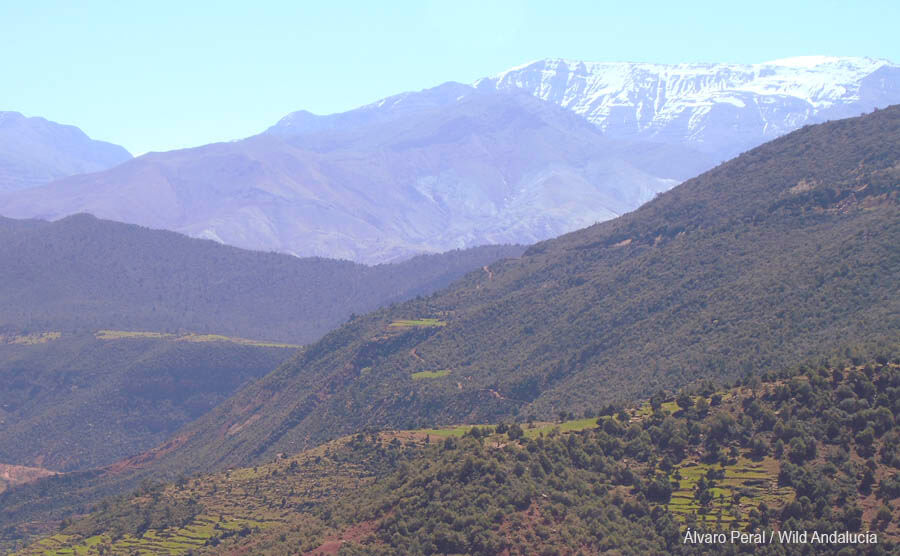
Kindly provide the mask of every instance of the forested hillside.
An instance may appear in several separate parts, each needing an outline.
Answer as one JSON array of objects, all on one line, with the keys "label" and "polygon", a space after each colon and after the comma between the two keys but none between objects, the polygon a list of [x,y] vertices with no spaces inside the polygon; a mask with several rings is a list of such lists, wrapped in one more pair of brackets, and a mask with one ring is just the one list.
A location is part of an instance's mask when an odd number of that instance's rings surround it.
[{"label": "forested hillside", "polygon": [[0,463],[39,467],[61,472],[106,465],[149,449],[164,441],[181,427],[214,407],[250,381],[271,371],[293,354],[298,346],[272,344],[198,335],[170,336],[109,331],[76,334],[64,333],[0,334]]},{"label": "forested hillside", "polygon": [[[427,430],[360,433],[295,456],[278,458],[265,465],[185,478],[168,485],[145,484],[134,495],[98,504],[90,516],[66,521],[58,532],[17,554],[162,554],[354,555],[373,554],[573,555],[578,554],[893,554],[900,550],[900,432],[900,359],[885,352],[870,360],[833,358],[780,373],[767,372],[722,390],[708,383],[680,392],[658,392],[649,401],[627,406],[598,406],[589,418],[559,423],[529,423]],[[861,538],[878,539],[876,545],[855,542],[788,544],[776,535],[766,542],[732,539],[731,532],[790,531],[861,533]],[[703,545],[684,540],[688,529],[702,533],[725,532],[728,542]]]},{"label": "forested hillside", "polygon": [[416,257],[398,264],[369,267],[349,262],[247,251],[173,233],[97,219],[88,215],[77,215],[53,222],[0,219],[0,325],[33,330],[92,331],[107,329],[146,331],[211,333],[295,343],[309,343],[347,319],[351,314],[436,291],[465,273],[505,257],[519,256],[523,247],[491,246]]},{"label": "forested hillside", "polygon": [[280,451],[290,453],[365,427],[416,427],[450,423],[553,416],[561,408],[578,413],[603,401],[636,397],[707,378],[732,379],[775,366],[788,365],[840,346],[895,338],[900,327],[900,106],[856,118],[808,127],[756,149],[676,188],[631,214],[530,248],[522,258],[491,265],[483,272],[471,273],[447,290],[356,318],[309,347],[295,361],[251,385],[183,431],[185,444],[166,458],[171,469],[199,470],[264,461]]}]

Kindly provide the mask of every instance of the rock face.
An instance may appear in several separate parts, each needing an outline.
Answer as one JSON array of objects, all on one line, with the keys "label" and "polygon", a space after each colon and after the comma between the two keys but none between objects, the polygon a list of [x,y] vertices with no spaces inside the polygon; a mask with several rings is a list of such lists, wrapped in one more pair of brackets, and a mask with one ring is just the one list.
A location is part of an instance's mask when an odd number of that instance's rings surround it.
[{"label": "rock face", "polygon": [[0,209],[6,216],[56,219],[77,212],[88,212],[99,217],[173,230],[241,247],[376,263],[402,259],[421,252],[437,252],[484,244],[531,243],[605,220],[634,208],[677,183],[642,169],[642,162],[619,144],[605,139],[597,128],[575,114],[526,94],[476,90],[469,86],[451,83],[426,91],[401,95],[344,114],[321,117],[302,112],[290,116],[264,134],[233,143],[221,143],[180,151],[148,154],[104,172],[65,179],[40,188],[0,197]]},{"label": "rock face", "polygon": [[17,112],[0,112],[0,193],[24,189],[44,184],[57,179],[77,174],[100,171],[130,159],[131,155],[123,148],[117,145],[91,139],[77,127],[58,124],[39,117],[28,118]]},{"label": "rock face", "polygon": [[596,124],[608,137],[629,140],[647,140],[690,147],[711,154],[716,161],[728,159],[740,152],[808,124],[848,117],[900,102],[900,67],[887,61],[867,58],[805,56],[749,65],[725,64],[690,64],[668,65],[641,63],[595,63],[557,59],[540,60],[479,81],[475,85],[478,89],[522,90],[571,110]]}]

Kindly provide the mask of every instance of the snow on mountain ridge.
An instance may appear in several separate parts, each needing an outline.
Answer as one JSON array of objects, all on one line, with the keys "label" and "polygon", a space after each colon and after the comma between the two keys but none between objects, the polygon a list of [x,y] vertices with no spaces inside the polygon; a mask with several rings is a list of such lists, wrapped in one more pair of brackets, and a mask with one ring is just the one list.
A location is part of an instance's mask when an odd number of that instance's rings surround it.
[{"label": "snow on mountain ridge", "polygon": [[[745,91],[761,94],[785,94],[804,99],[820,107],[826,106],[837,98],[845,98],[850,91],[848,85],[858,88],[859,80],[885,65],[898,67],[888,61],[868,58],[798,57],[755,64],[726,64],[698,63],[670,65],[650,63],[605,62],[584,62],[561,59],[546,59],[503,72],[494,77],[480,80],[474,84],[477,87],[489,81],[510,83],[520,73],[538,64],[545,64],[542,74],[548,79],[554,77],[560,67],[567,66],[571,73],[569,84],[575,79],[582,78],[590,85],[592,94],[586,100],[595,100],[609,94],[627,94],[644,81],[656,79],[674,83],[675,89],[671,91],[679,95],[699,95],[722,91]],[[568,101],[581,100],[575,93],[570,93]],[[815,58],[815,63],[802,62],[808,58]],[[544,93],[550,83],[544,80]],[[826,89],[826,84],[833,84],[834,88]],[[515,83],[521,86],[522,82],[519,78]]]},{"label": "snow on mountain ridge", "polygon": [[381,122],[395,117],[399,113],[423,112],[436,107],[456,103],[475,92],[472,86],[454,82],[447,82],[441,85],[421,91],[405,92],[390,96],[349,111],[325,115],[317,115],[305,110],[301,110],[289,113],[265,132],[280,135],[290,135],[319,132],[343,127],[364,125]]},{"label": "snow on mountain ridge", "polygon": [[890,64],[890,61],[883,59],[878,59],[867,57],[842,57],[819,55],[807,55],[805,56],[798,56],[778,59],[765,62],[759,65],[770,65],[788,67],[799,67],[810,68],[826,64],[861,61],[878,62]]},{"label": "snow on mountain ridge", "polygon": [[900,67],[886,60],[848,57],[804,56],[754,64],[689,63],[673,65],[651,63],[589,62],[560,59],[539,60],[478,81],[474,85],[477,89],[522,90],[576,112],[598,126],[612,138],[686,144],[716,154],[723,159],[803,125],[832,117],[846,117],[888,102],[900,102]]}]

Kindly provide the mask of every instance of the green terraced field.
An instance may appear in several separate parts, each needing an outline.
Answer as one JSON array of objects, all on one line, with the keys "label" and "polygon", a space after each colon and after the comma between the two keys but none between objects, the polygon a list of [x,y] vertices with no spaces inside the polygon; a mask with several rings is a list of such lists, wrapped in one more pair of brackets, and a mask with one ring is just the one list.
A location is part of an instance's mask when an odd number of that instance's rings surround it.
[{"label": "green terraced field", "polygon": [[[202,548],[207,550],[216,539],[237,535],[279,530],[296,526],[297,519],[311,519],[299,516],[296,509],[314,502],[333,498],[348,488],[359,488],[369,483],[371,476],[357,464],[333,461],[329,459],[348,439],[342,439],[293,457],[280,459],[270,464],[231,470],[213,475],[201,480],[187,480],[182,486],[167,485],[159,497],[171,501],[198,500],[204,510],[182,527],[172,527],[161,530],[148,530],[141,535],[125,534],[115,537],[108,533],[96,535],[73,535],[68,531],[45,538],[17,553],[21,556],[128,554],[151,555],[185,555]],[[525,434],[536,436],[558,429],[562,432],[581,430],[596,426],[596,419],[581,419],[560,423],[538,423]],[[472,424],[411,431],[421,442],[421,437],[427,435],[437,439],[461,437],[472,429]],[[382,442],[405,435],[403,430],[397,433],[382,433]],[[483,430],[493,430],[492,426],[479,426]],[[491,438],[504,436],[494,434]]]},{"label": "green terraced field", "polygon": [[84,538],[73,535],[58,534],[41,540],[19,554],[39,554],[49,556],[117,554],[161,555],[183,555],[206,545],[208,540],[220,535],[237,534],[248,529],[258,531],[281,523],[286,520],[260,521],[240,518],[226,519],[208,515],[200,515],[188,526],[176,529],[170,529],[160,532],[149,530],[139,537],[130,535],[114,538],[109,535],[96,535]]},{"label": "green terraced field", "polygon": [[61,338],[61,332],[35,332],[35,333],[15,335],[7,335],[9,336],[0,335],[0,343],[4,343],[22,345],[34,345],[46,343]]},{"label": "green terraced field", "polygon": [[102,340],[134,339],[139,338],[162,339],[167,339],[176,338],[175,334],[168,333],[141,331],[131,331],[109,330],[100,330],[95,333],[95,338]]},{"label": "green terraced field", "polygon": [[411,378],[414,380],[439,378],[446,376],[450,374],[450,370],[439,370],[435,371],[424,371],[413,373],[411,374]]},{"label": "green terraced field", "polygon": [[420,319],[401,319],[391,322],[390,326],[395,328],[432,327],[442,327],[447,325],[447,322],[434,318],[424,318]]},{"label": "green terraced field", "polygon": [[597,427],[597,418],[586,418],[566,421],[561,423],[535,423],[534,427],[524,429],[525,437],[534,438],[544,434],[548,434],[557,428],[560,432],[568,432],[585,430]]},{"label": "green terraced field", "polygon": [[[98,535],[90,534],[91,524],[81,526],[87,533],[73,535],[71,530],[45,538],[15,554],[23,556],[92,555],[111,554],[168,555],[172,556],[185,555],[205,546],[207,550],[221,539],[292,526],[315,519],[298,513],[298,508],[331,499],[350,488],[359,488],[371,482],[371,473],[361,464],[330,459],[349,440],[341,439],[290,458],[281,458],[269,464],[226,471],[197,480],[187,480],[180,486],[170,484],[155,496],[167,502],[197,501],[204,509],[182,527],[170,527],[160,530],[149,529],[140,535],[125,534],[115,537],[107,532]],[[149,495],[132,498],[133,505],[149,501]]]},{"label": "green terraced field", "polygon": [[102,340],[141,339],[167,339],[177,341],[200,343],[209,342],[227,342],[242,345],[261,347],[268,347],[296,349],[301,345],[246,339],[213,334],[197,334],[191,333],[179,335],[168,333],[140,331],[101,330],[95,333],[96,338]]},{"label": "green terraced field", "polygon": [[462,437],[464,434],[472,429],[472,425],[461,425],[459,426],[436,429],[418,429],[414,432],[440,438],[455,437]]},{"label": "green terraced field", "polygon": [[[555,430],[562,433],[569,432],[580,431],[597,427],[597,418],[584,418],[580,419],[571,420],[560,423],[540,422],[533,423],[530,427],[523,426],[525,436],[529,438],[535,438],[539,436],[549,434]],[[452,437],[460,437],[471,430],[474,427],[493,430],[495,426],[489,425],[460,425],[451,427],[426,429],[418,429],[412,432],[420,435],[425,434],[435,437],[441,438]],[[505,435],[495,435],[501,437]]]},{"label": "green terraced field", "polygon": [[[668,507],[683,524],[692,513],[700,522],[720,521],[724,523],[734,523],[741,528],[748,523],[743,519],[751,510],[759,507],[760,503],[764,502],[771,507],[779,507],[792,498],[794,490],[788,487],[779,487],[777,479],[779,463],[770,457],[757,462],[740,456],[736,464],[725,466],[688,461],[679,466],[677,470],[681,477],[678,481],[678,488],[674,490]],[[710,470],[724,470],[724,479],[715,480],[715,487],[709,488],[713,498],[705,510],[701,508],[695,496],[696,487],[701,478]],[[742,495],[738,503],[734,504],[733,497],[738,491]]]}]

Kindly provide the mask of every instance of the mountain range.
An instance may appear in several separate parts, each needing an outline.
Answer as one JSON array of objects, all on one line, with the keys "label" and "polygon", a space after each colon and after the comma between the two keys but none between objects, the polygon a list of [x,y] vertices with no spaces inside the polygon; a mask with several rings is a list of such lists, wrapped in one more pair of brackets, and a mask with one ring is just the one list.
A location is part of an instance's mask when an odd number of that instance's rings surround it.
[{"label": "mountain range", "polygon": [[121,146],[91,139],[75,126],[58,124],[39,117],[26,117],[17,112],[0,112],[0,193],[35,187],[70,175],[101,171],[131,159],[131,155]]},{"label": "mountain range", "polygon": [[[246,466],[261,466],[346,434],[395,428],[432,430],[442,425],[510,421],[522,423],[575,414],[616,413],[615,404],[673,389],[716,390],[708,383],[772,374],[815,359],[822,370],[831,368],[830,353],[859,366],[885,346],[896,346],[900,319],[900,105],[862,116],[803,128],[750,151],[663,194],[631,214],[531,246],[520,258],[500,261],[464,276],[445,290],[354,317],[266,375],[249,384],[151,450],[103,468],[53,476],[0,493],[0,527],[57,520],[71,512],[84,513],[100,498],[136,487],[140,482]],[[637,441],[646,436],[638,429],[624,433],[635,414],[619,414],[623,424],[603,431]],[[812,390],[792,381],[778,400],[810,400]],[[888,406],[892,399],[856,381],[854,388]],[[733,423],[713,415],[713,429],[731,432]],[[845,377],[816,372],[816,384]],[[326,460],[336,452],[327,445],[313,454]],[[403,478],[408,469],[396,458],[390,464]],[[713,443],[709,457],[730,459]],[[8,528],[11,536],[28,535],[28,529]],[[841,403],[849,412],[872,408]],[[317,474],[325,489],[334,476]],[[752,389],[741,406],[751,412]],[[258,476],[248,468],[231,477]],[[791,452],[805,453],[792,438]],[[385,445],[375,442],[372,449],[384,454]],[[777,434],[785,436],[792,419]]]},{"label": "mountain range", "polygon": [[239,141],[163,153],[151,153],[102,172],[66,178],[41,187],[0,195],[0,215],[53,219],[79,212],[183,233],[241,247],[375,263],[400,260],[413,255],[491,243],[533,243],[624,214],[678,183],[740,152],[806,124],[853,115],[900,101],[900,67],[883,60],[860,58],[802,57],[751,65],[594,63],[549,59],[532,63],[468,85],[449,83],[423,91],[400,94],[345,113],[319,116],[303,111],[291,113],[262,134]]},{"label": "mountain range", "polygon": [[5,215],[55,219],[75,211],[156,228],[169,229],[246,248],[281,251],[300,256],[324,256],[370,263],[398,260],[422,252],[437,252],[491,243],[530,243],[627,212],[676,182],[654,177],[623,159],[595,127],[574,114],[530,96],[476,91],[468,86],[451,84],[361,109],[334,120],[334,126],[315,125],[306,130],[280,125],[269,132],[233,143],[220,143],[188,150],[149,154],[102,173],[77,176],[0,199]]},{"label": "mountain range", "polygon": [[784,367],[842,346],[892,340],[900,329],[899,197],[900,106],[861,117],[807,127],[751,151],[672,190],[626,216],[532,246],[521,258],[502,261],[467,275],[444,291],[357,317],[302,350],[294,360],[254,382],[179,432],[175,448],[150,458],[150,469],[190,472],[265,461],[282,452],[292,453],[331,438],[365,428],[416,428],[451,423],[552,417],[561,406],[577,413],[617,399],[630,399],[703,379],[733,379],[763,369]]},{"label": "mountain range", "polygon": [[654,141],[697,149],[719,162],[804,125],[853,116],[900,101],[900,67],[886,60],[854,57],[802,56],[754,64],[698,63],[671,65],[644,63],[597,63],[560,59],[539,60],[475,82],[475,88],[506,91],[524,91],[577,113],[598,126],[608,137],[624,140]]}]

